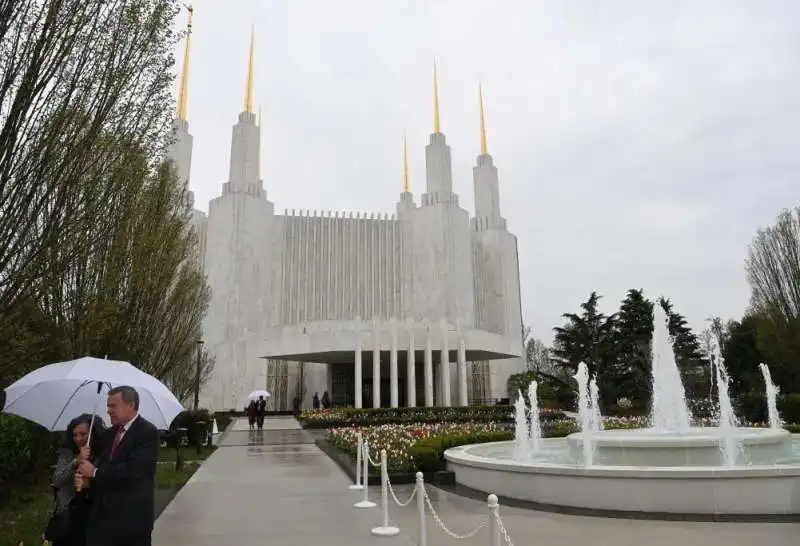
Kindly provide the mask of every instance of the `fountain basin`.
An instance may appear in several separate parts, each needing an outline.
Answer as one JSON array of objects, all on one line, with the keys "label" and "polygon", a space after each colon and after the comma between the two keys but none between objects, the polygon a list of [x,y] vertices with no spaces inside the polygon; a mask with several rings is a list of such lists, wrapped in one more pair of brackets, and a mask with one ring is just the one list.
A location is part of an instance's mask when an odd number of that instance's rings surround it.
[{"label": "fountain basin", "polygon": [[448,469],[454,472],[457,483],[472,489],[532,503],[539,508],[564,510],[608,516],[641,517],[683,517],[699,519],[734,519],[800,520],[800,446],[800,437],[793,437],[795,452],[791,459],[782,464],[734,467],[704,466],[665,467],[645,466],[584,466],[575,462],[571,452],[573,448],[564,438],[542,440],[541,460],[514,460],[513,442],[498,442],[455,447],[444,452]]},{"label": "fountain basin", "polygon": [[[685,466],[723,466],[722,448],[725,441],[724,428],[691,428],[685,431],[664,431],[653,429],[621,429],[595,432],[591,436],[594,447],[593,463],[608,466],[635,466],[662,467]],[[790,433],[783,429],[757,428],[734,428],[728,432],[737,446],[736,465],[755,465],[768,464],[789,459],[792,455],[792,438]],[[575,460],[582,460],[585,433],[575,433],[566,438]]]}]

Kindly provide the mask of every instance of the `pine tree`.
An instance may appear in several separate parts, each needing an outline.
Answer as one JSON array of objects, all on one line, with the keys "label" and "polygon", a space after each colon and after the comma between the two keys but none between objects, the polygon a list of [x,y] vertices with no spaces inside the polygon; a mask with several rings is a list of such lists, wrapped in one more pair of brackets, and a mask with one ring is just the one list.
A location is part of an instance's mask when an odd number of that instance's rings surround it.
[{"label": "pine tree", "polygon": [[643,409],[647,407],[651,392],[650,378],[651,358],[651,342],[653,330],[653,303],[645,298],[642,289],[629,289],[621,305],[617,317],[615,334],[617,341],[620,358],[618,373],[620,380],[620,394],[630,399],[634,405]]}]

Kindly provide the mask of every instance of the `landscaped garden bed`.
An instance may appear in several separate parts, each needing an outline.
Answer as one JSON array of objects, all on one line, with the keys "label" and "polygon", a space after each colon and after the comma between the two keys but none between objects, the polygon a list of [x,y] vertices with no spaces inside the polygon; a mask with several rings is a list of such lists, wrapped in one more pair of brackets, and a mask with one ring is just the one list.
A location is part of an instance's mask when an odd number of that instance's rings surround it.
[{"label": "landscaped garden bed", "polygon": [[[420,471],[429,474],[445,472],[444,452],[450,448],[468,444],[512,440],[514,436],[513,422],[476,421],[472,422],[428,422],[387,424],[372,426],[358,426],[336,427],[328,429],[325,441],[317,443],[353,478],[359,432],[369,444],[371,456],[375,461],[379,460],[381,450],[386,448],[388,467],[392,481],[396,483],[409,483],[413,481],[414,472]],[[580,430],[577,421],[562,415],[558,418],[542,419],[542,433],[544,437],[564,437]],[[602,420],[605,429],[626,429],[647,427],[648,421],[647,417],[607,417]],[[370,468],[370,484],[379,484],[379,468]],[[800,433],[800,425],[785,425],[790,432]],[[697,424],[701,426],[713,426],[712,422]]]},{"label": "landscaped garden bed", "polygon": [[[324,429],[353,426],[371,426],[392,424],[479,422],[512,423],[514,418],[514,407],[509,405],[489,405],[487,406],[395,408],[336,408],[320,410],[309,410],[301,412],[299,419],[304,428],[315,429]],[[562,411],[542,409],[541,418],[543,422],[558,421],[567,418]]]}]

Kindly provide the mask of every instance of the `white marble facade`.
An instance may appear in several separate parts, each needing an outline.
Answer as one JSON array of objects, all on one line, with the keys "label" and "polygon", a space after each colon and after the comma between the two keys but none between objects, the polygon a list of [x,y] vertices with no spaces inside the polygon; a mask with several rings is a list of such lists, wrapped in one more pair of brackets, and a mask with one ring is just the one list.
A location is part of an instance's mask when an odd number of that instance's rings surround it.
[{"label": "white marble facade", "polygon": [[[449,147],[442,132],[434,132],[426,149],[426,189],[417,205],[411,193],[402,191],[394,214],[293,210],[276,215],[259,174],[260,127],[253,112],[244,111],[233,128],[229,180],[223,184],[221,194],[210,202],[208,215],[195,209],[191,221],[200,238],[200,256],[211,290],[211,300],[204,326],[205,347],[216,356],[216,370],[201,393],[201,404],[217,410],[244,407],[249,391],[266,388],[273,392],[274,409],[289,409],[296,394],[301,393],[304,407],[310,407],[312,394],[328,391],[334,402],[352,405],[384,405],[462,404],[506,398],[506,378],[521,369],[522,327],[517,240],[500,214],[497,170],[483,145],[473,172],[475,215],[461,207],[453,186]],[[186,120],[176,120],[171,157],[183,182],[189,184],[192,140]]]}]

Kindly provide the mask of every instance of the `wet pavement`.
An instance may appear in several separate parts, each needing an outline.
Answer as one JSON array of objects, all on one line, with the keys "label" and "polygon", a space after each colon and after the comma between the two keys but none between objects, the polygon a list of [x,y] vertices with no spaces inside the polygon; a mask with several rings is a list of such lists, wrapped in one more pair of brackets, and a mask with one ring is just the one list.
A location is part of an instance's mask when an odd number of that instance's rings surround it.
[{"label": "wet pavement", "polygon": [[[306,546],[314,544],[364,546],[384,543],[399,546],[415,544],[419,526],[415,500],[406,508],[400,509],[390,500],[391,521],[400,528],[402,534],[391,538],[373,537],[369,530],[380,523],[380,507],[360,511],[351,506],[364,494],[348,490],[349,480],[333,462],[316,447],[310,434],[302,430],[294,419],[275,417],[267,420],[263,431],[250,433],[246,420],[239,420],[221,439],[221,446],[207,461],[164,511],[156,523],[152,543],[157,546],[216,546],[226,544],[241,546],[276,544],[284,546]],[[515,545],[574,546],[578,544],[597,546],[706,546],[709,542],[733,546],[785,546],[795,543],[799,525],[790,523],[697,523],[625,520],[561,515],[501,506],[501,516]],[[488,513],[485,503],[429,487],[429,496],[442,521],[457,534],[465,534],[485,520]],[[490,544],[486,527],[471,538],[457,541],[439,529],[435,520],[427,515],[428,546],[484,546]],[[406,501],[414,486],[397,486],[395,492],[400,501]],[[379,502],[380,489],[371,486],[369,495],[373,501]]]}]

